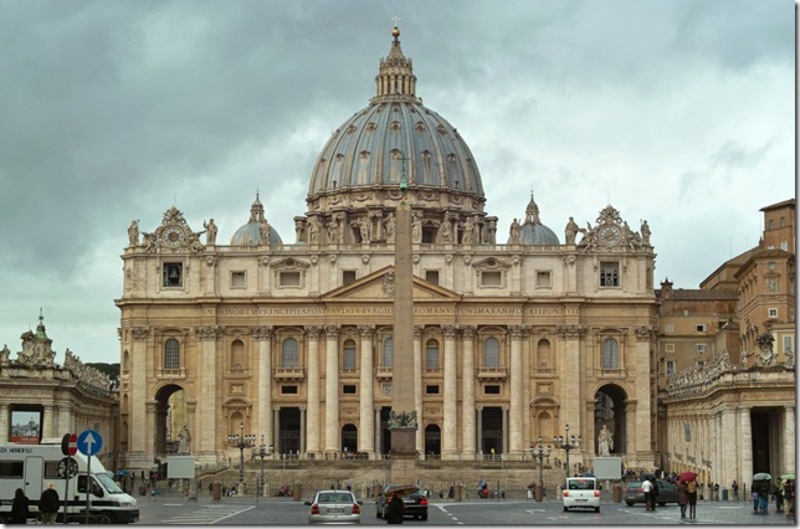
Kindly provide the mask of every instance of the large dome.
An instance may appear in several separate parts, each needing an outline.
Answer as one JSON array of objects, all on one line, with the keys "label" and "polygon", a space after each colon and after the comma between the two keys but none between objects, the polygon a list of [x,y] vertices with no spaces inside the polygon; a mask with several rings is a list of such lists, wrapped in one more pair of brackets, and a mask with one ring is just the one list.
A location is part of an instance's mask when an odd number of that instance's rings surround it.
[{"label": "large dome", "polygon": [[425,107],[415,95],[416,78],[412,71],[412,61],[404,56],[398,39],[399,31],[396,27],[393,32],[394,40],[388,57],[381,59],[379,73],[376,78],[377,94],[370,102],[369,106],[356,113],[334,132],[319,156],[313,171],[309,188],[309,203],[322,194],[339,193],[378,186],[398,187],[404,175],[410,189],[430,189],[470,196],[482,204],[485,200],[480,174],[470,149],[453,126],[435,112]]}]

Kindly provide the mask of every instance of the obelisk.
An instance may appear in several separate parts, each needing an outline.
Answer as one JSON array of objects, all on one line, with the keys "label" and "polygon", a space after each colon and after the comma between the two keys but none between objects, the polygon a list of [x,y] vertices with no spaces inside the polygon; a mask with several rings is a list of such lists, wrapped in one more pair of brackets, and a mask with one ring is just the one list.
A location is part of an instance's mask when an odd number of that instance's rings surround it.
[{"label": "obelisk", "polygon": [[418,427],[417,412],[414,407],[413,313],[412,249],[411,226],[411,209],[406,200],[407,183],[404,169],[400,185],[403,197],[396,209],[395,254],[394,320],[393,339],[394,345],[392,371],[392,407],[390,415],[389,428],[391,432],[391,483],[416,483],[416,449],[415,440]]}]

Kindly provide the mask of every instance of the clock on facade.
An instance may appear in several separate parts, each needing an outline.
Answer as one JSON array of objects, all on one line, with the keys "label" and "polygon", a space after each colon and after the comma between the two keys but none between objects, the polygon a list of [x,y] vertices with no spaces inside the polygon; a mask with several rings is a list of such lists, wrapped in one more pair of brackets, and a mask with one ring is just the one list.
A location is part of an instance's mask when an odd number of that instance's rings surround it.
[{"label": "clock on facade", "polygon": [[165,228],[162,233],[162,237],[164,244],[171,247],[175,247],[180,246],[183,242],[184,238],[184,234],[182,229],[177,226],[172,225]]},{"label": "clock on facade", "polygon": [[617,245],[621,240],[621,234],[620,230],[616,225],[608,224],[601,227],[598,232],[599,243],[604,246],[609,247]]}]

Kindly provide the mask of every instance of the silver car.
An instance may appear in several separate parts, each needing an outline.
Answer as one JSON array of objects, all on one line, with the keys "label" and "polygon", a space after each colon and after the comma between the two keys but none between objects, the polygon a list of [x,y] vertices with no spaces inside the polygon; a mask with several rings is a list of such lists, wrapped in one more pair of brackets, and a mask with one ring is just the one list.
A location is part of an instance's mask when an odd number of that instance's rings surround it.
[{"label": "silver car", "polygon": [[347,490],[320,490],[315,495],[313,501],[306,501],[305,504],[310,506],[308,521],[309,524],[320,523],[343,523],[360,524],[361,520],[362,502],[357,500],[352,492]]}]

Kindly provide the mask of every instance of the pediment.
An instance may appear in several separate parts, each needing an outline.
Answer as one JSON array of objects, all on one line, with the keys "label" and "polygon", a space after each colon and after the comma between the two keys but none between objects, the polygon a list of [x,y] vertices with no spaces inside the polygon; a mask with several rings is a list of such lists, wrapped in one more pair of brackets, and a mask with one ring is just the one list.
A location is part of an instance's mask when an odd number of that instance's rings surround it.
[{"label": "pediment", "polygon": [[[385,301],[394,299],[395,277],[395,271],[393,266],[388,266],[346,285],[325,293],[321,297],[321,301],[352,300],[374,300]],[[413,275],[413,300],[421,300],[459,301],[462,296],[450,290],[429,282],[419,277]]]}]

